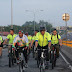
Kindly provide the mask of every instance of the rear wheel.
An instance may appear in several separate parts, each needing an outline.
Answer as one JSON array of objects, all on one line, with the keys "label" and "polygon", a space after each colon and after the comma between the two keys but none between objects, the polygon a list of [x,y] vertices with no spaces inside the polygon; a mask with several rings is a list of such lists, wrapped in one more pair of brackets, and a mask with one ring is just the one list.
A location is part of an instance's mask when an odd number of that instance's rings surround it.
[{"label": "rear wheel", "polygon": [[19,63],[19,72],[25,72],[24,63],[23,61]]},{"label": "rear wheel", "polygon": [[37,58],[37,66],[39,69],[39,60]]}]

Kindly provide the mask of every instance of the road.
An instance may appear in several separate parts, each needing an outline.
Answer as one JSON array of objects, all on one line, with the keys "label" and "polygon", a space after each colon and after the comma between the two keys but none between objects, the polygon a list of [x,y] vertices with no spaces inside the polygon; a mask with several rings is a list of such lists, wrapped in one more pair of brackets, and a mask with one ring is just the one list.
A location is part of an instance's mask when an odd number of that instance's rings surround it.
[{"label": "road", "polygon": [[[20,72],[17,70],[19,70],[17,65],[15,65],[11,68],[8,67],[8,59],[7,54],[8,56],[7,51],[7,49],[3,49],[3,56],[4,57],[0,58],[0,72]],[[51,64],[49,64],[49,69],[45,71],[48,72],[72,72],[69,68],[67,64],[65,62],[61,56],[60,56],[58,60],[57,59],[57,64],[55,68],[54,69],[53,71],[51,68]],[[39,72],[39,68],[37,68],[36,62],[32,57],[32,55],[30,55],[30,58],[28,64],[28,69],[27,67],[26,72]]]}]

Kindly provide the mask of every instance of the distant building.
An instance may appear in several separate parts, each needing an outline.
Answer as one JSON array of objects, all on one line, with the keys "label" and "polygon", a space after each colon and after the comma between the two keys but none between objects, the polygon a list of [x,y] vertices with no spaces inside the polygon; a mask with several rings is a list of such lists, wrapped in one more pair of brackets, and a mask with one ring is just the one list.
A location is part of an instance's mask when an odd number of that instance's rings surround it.
[{"label": "distant building", "polygon": [[8,32],[0,32],[0,35],[5,36],[6,36],[10,33]]}]

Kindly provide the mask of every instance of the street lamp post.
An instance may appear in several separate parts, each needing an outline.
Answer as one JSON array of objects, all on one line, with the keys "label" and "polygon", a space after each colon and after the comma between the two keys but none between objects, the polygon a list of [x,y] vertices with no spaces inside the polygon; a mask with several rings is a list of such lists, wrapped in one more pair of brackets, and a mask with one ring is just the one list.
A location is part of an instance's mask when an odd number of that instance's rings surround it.
[{"label": "street lamp post", "polygon": [[63,14],[62,19],[65,21],[66,25],[66,46],[67,44],[67,22],[70,18],[70,15],[68,13],[64,13],[66,14]]},{"label": "street lamp post", "polygon": [[13,0],[11,0],[11,28],[13,28]]}]

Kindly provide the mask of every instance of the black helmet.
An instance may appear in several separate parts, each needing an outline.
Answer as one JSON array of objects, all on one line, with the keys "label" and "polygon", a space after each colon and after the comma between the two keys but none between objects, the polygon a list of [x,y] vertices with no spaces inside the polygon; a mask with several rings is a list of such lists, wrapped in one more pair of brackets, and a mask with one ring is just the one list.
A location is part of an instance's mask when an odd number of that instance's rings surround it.
[{"label": "black helmet", "polygon": [[40,31],[45,31],[46,30],[44,26],[41,26],[40,29]]}]

